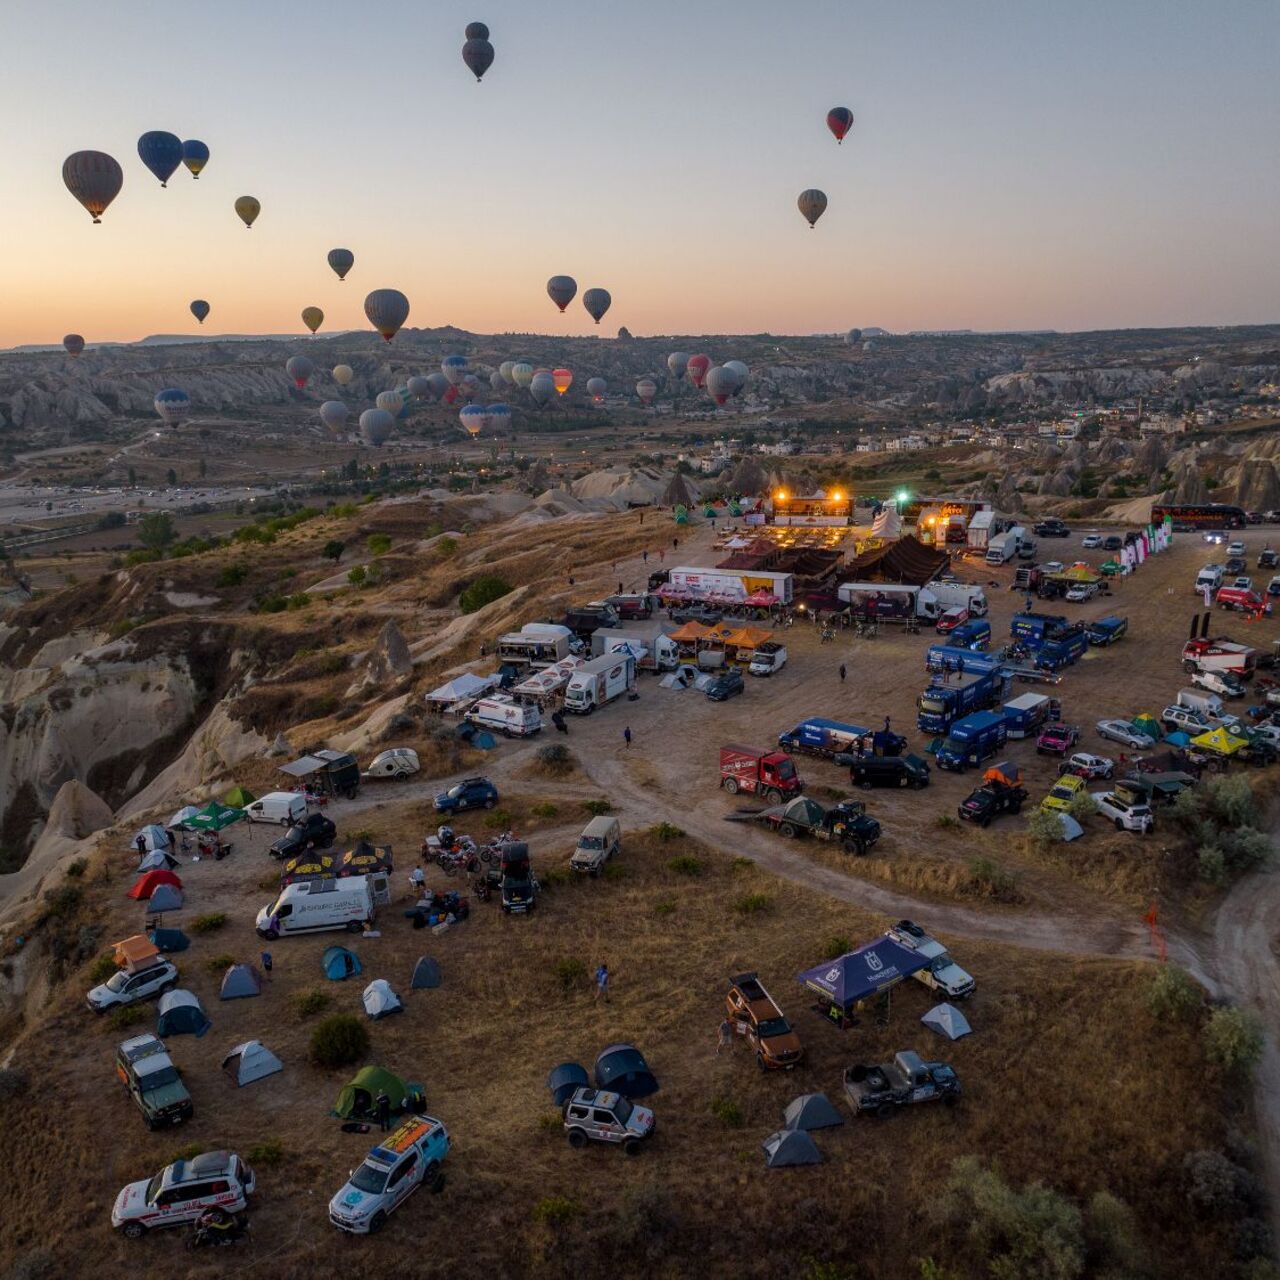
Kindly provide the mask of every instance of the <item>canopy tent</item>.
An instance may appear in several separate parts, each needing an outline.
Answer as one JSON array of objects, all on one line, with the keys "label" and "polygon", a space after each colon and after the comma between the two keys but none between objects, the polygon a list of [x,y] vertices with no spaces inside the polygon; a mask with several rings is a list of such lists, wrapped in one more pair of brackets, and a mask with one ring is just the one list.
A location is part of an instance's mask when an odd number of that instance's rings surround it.
[{"label": "canopy tent", "polygon": [[983,775],[983,782],[997,782],[1008,787],[1013,787],[1021,784],[1021,774],[1019,766],[1014,762],[1006,760],[997,763],[987,768]]},{"label": "canopy tent", "polygon": [[356,846],[342,855],[338,870],[338,876],[363,875],[393,871],[391,846],[374,846],[366,841],[360,841]]},{"label": "canopy tent", "polygon": [[766,1167],[771,1168],[816,1164],[821,1162],[820,1152],[810,1135],[802,1129],[782,1129],[766,1138],[762,1145],[765,1155]]},{"label": "canopy tent", "polygon": [[311,880],[335,878],[334,860],[331,856],[312,851],[289,860],[282,869],[281,878],[282,885]]},{"label": "canopy tent", "polygon": [[247,816],[243,808],[231,808],[216,801],[212,801],[191,818],[188,824],[193,830],[217,832],[237,822],[244,820]]},{"label": "canopy tent", "polygon": [[156,962],[159,955],[159,946],[146,936],[139,934],[114,943],[113,958],[117,966],[131,971],[147,967]]},{"label": "canopy tent", "polygon": [[158,928],[151,931],[148,936],[160,952],[168,954],[184,951],[189,948],[190,942],[187,936],[180,929],[172,928]]},{"label": "canopy tent", "polygon": [[1109,577],[1121,573],[1124,567],[1113,559],[1109,559],[1100,565],[1099,570],[1102,575]]},{"label": "canopy tent", "polygon": [[675,630],[669,633],[669,639],[680,645],[694,645],[715,631],[714,627],[700,623],[695,620],[690,620]]},{"label": "canopy tent", "polygon": [[227,969],[220,986],[220,999],[225,1000],[260,996],[263,979],[257,967],[249,964],[237,963]]},{"label": "canopy tent", "polygon": [[500,682],[497,675],[480,676],[467,672],[462,674],[424,696],[424,701],[430,704],[437,704],[446,708],[458,703],[478,698],[492,689]]},{"label": "canopy tent", "polygon": [[873,519],[871,530],[873,536],[887,541],[896,540],[901,536],[902,528],[902,519],[895,502],[891,500],[884,505]]},{"label": "canopy tent", "polygon": [[1058,579],[1079,583],[1089,584],[1098,582],[1100,575],[1091,568],[1086,562],[1077,561],[1058,573],[1050,576]]},{"label": "canopy tent", "polygon": [[178,828],[185,827],[191,818],[195,816],[200,810],[194,805],[185,805],[173,814],[166,825],[171,828]]},{"label": "canopy tent", "polygon": [[357,955],[345,947],[334,945],[326,949],[322,957],[322,969],[326,978],[330,980],[344,980],[349,977],[362,974],[362,965]]},{"label": "canopy tent", "polygon": [[797,980],[835,1005],[846,1010],[863,1000],[886,990],[927,965],[926,958],[887,937],[881,937],[838,958],[799,974]]},{"label": "canopy tent", "polygon": [[410,1087],[396,1075],[382,1067],[368,1066],[361,1069],[340,1092],[334,1108],[335,1114],[342,1118],[372,1114],[375,1109],[377,1096],[381,1093],[387,1093],[393,1113],[402,1110],[411,1097]]},{"label": "canopy tent", "polygon": [[842,1125],[845,1119],[823,1092],[798,1096],[784,1110],[784,1129],[809,1131]]},{"label": "canopy tent", "polygon": [[1246,738],[1231,733],[1225,726],[1220,726],[1191,738],[1191,745],[1222,756],[1231,756],[1249,744]]},{"label": "canopy tent", "polygon": [[944,1002],[928,1010],[921,1018],[923,1024],[948,1039],[953,1041],[972,1032],[970,1025],[962,1012],[949,1003]]},{"label": "canopy tent", "polygon": [[180,879],[173,871],[165,869],[154,869],[142,874],[127,893],[129,897],[136,900],[145,900],[150,898],[157,887],[169,885],[181,891],[182,883]]},{"label": "canopy tent", "polygon": [[223,804],[232,808],[244,809],[258,798],[243,786],[236,785],[223,796]]},{"label": "canopy tent", "polygon": [[174,989],[164,994],[159,1001],[157,1034],[162,1038],[178,1034],[194,1034],[197,1038],[203,1036],[212,1025],[197,996],[186,989]]},{"label": "canopy tent", "polygon": [[223,1059],[222,1067],[239,1088],[284,1069],[281,1060],[257,1040],[250,1040],[234,1047]]},{"label": "canopy tent", "polygon": [[1153,742],[1159,742],[1164,735],[1159,721],[1150,713],[1143,713],[1131,720],[1131,726],[1135,732],[1143,734],[1151,738]]},{"label": "canopy tent", "polygon": [[926,546],[912,535],[907,535],[886,546],[870,548],[858,555],[845,569],[846,580],[859,582],[878,581],[903,583],[923,586],[936,577],[950,565],[950,554]]},{"label": "canopy tent", "polygon": [[725,627],[713,630],[707,637],[707,641],[712,641],[741,650],[753,650],[772,639],[772,632],[757,627],[743,626],[738,628]]},{"label": "canopy tent", "polygon": [[1191,741],[1190,735],[1181,730],[1176,730],[1168,733],[1165,737],[1165,741],[1167,744],[1181,748],[1188,746]]},{"label": "canopy tent", "polygon": [[440,987],[442,976],[439,964],[433,957],[421,956],[417,961],[414,968],[411,983],[411,989],[430,989]]},{"label": "canopy tent", "polygon": [[[183,895],[181,890],[170,884],[159,884],[153,891],[147,900],[147,910],[151,913],[160,913],[180,909],[183,904]],[[157,874],[149,871],[148,875]]]},{"label": "canopy tent", "polygon": [[362,1000],[365,1011],[370,1018],[377,1020],[403,1010],[403,1004],[386,979],[375,979],[364,990]]},{"label": "canopy tent", "polygon": [[590,1082],[586,1069],[578,1062],[564,1062],[553,1068],[547,1077],[546,1086],[552,1095],[554,1104],[561,1108],[578,1088],[588,1086]]},{"label": "canopy tent", "polygon": [[150,852],[157,849],[162,850],[168,849],[170,842],[168,834],[164,827],[154,824],[142,827],[133,837],[130,844],[137,850],[140,838],[146,847],[139,852]]},{"label": "canopy tent", "polygon": [[178,859],[168,852],[157,849],[144,855],[137,867],[139,874],[152,870],[171,870],[178,865]]},{"label": "canopy tent", "polygon": [[618,1043],[606,1047],[597,1057],[594,1068],[595,1082],[598,1088],[611,1090],[631,1099],[646,1097],[658,1091],[659,1085],[640,1051],[630,1044]]}]

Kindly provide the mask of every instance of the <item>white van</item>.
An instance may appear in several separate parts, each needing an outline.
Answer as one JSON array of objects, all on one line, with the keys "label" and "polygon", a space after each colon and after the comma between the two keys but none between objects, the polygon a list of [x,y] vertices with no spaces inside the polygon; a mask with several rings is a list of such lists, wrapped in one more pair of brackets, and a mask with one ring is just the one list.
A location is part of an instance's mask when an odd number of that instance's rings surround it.
[{"label": "white van", "polygon": [[300,793],[294,792],[272,792],[254,801],[245,808],[248,821],[276,823],[288,827],[305,819],[307,814],[306,798]]},{"label": "white van", "polygon": [[1203,566],[1195,581],[1195,591],[1201,594],[1206,588],[1215,592],[1222,586],[1225,576],[1225,569],[1223,565],[1214,563]]},{"label": "white van", "polygon": [[375,906],[390,903],[389,879],[384,872],[372,875],[324,879],[293,883],[284,887],[275,902],[262,908],[256,917],[256,929],[260,936],[269,939],[309,932],[340,929],[358,933],[373,920]]},{"label": "white van", "polygon": [[498,731],[509,737],[516,736],[530,736],[539,732],[543,726],[541,712],[537,706],[515,702],[509,695],[496,695],[479,700],[466,715],[465,719],[482,727]]}]

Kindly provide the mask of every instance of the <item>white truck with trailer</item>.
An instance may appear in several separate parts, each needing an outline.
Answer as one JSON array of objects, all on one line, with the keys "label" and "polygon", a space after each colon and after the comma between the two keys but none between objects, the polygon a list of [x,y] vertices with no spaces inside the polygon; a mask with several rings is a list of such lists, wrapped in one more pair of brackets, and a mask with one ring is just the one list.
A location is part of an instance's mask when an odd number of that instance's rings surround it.
[{"label": "white truck with trailer", "polygon": [[665,602],[739,602],[763,592],[773,595],[779,604],[791,604],[794,597],[794,575],[789,573],[754,570],[727,570],[687,566],[670,569],[667,582],[659,593]]},{"label": "white truck with trailer", "polygon": [[340,929],[359,933],[373,921],[376,907],[390,903],[390,887],[387,873],[379,872],[370,875],[320,879],[292,883],[283,887],[275,901],[259,910],[256,920],[256,930],[261,937],[271,940],[285,936]]},{"label": "white truck with trailer", "polygon": [[631,653],[636,659],[637,670],[661,672],[675,670],[679,665],[679,647],[662,628],[660,624],[645,628],[642,624],[629,624],[626,630],[599,630],[592,634],[592,656],[597,657],[624,651]]},{"label": "white truck with trailer", "polygon": [[566,687],[564,709],[575,714],[589,714],[631,690],[635,683],[636,659],[629,653],[612,653],[602,655],[586,663],[572,674]]}]

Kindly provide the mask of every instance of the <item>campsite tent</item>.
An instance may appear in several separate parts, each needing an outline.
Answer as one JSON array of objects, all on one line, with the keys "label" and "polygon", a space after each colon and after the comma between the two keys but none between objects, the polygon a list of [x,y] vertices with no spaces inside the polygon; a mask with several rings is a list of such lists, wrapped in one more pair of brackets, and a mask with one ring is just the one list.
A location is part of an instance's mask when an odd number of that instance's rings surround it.
[{"label": "campsite tent", "polygon": [[372,874],[380,872],[391,872],[393,868],[391,846],[374,846],[366,841],[360,841],[356,846],[343,854],[339,864],[338,873],[340,877]]},{"label": "campsite tent", "polygon": [[562,1107],[576,1089],[589,1085],[589,1077],[584,1067],[576,1062],[564,1062],[553,1068],[547,1077],[546,1086],[552,1095],[554,1103],[557,1107]]},{"label": "campsite tent", "polygon": [[362,1000],[367,1015],[371,1018],[377,1020],[403,1010],[403,1004],[385,979],[375,979],[364,990]]},{"label": "campsite tent", "polygon": [[192,1034],[202,1037],[212,1024],[197,998],[192,992],[182,989],[175,989],[165,993],[160,999],[158,1009],[159,1018],[157,1032],[161,1038],[177,1034]]},{"label": "campsite tent", "polygon": [[463,703],[480,697],[499,684],[499,678],[496,674],[482,677],[471,673],[464,673],[426,695],[424,701],[438,709],[447,709],[459,703]]},{"label": "campsite tent", "polygon": [[190,942],[186,934],[176,928],[158,928],[150,931],[149,938],[159,951],[165,954],[184,951],[189,948]]},{"label": "campsite tent", "polygon": [[1163,731],[1159,721],[1151,713],[1143,713],[1131,720],[1131,726],[1135,732],[1143,734],[1149,737],[1155,742],[1159,742],[1163,736]]},{"label": "campsite tent", "polygon": [[800,983],[846,1011],[856,1004],[887,989],[926,966],[926,958],[887,937],[882,937],[838,958],[801,973],[797,978]]},{"label": "campsite tent", "polygon": [[342,946],[334,945],[326,949],[322,957],[322,969],[327,979],[334,980],[344,980],[351,976],[359,975],[363,970],[357,954]]},{"label": "campsite tent", "polygon": [[1191,738],[1191,745],[1201,749],[1225,757],[1233,755],[1247,745],[1247,740],[1230,732],[1225,726],[1220,726]]},{"label": "campsite tent", "polygon": [[417,961],[412,975],[411,988],[416,989],[427,989],[439,987],[442,979],[439,963],[433,958],[426,956],[421,956]]},{"label": "campsite tent", "polygon": [[815,1143],[808,1133],[802,1129],[787,1128],[778,1131],[768,1137],[762,1144],[768,1168],[816,1164],[821,1161],[821,1156]]},{"label": "campsite tent", "polygon": [[630,1044],[618,1043],[606,1047],[597,1057],[594,1068],[595,1082],[598,1088],[612,1090],[630,1099],[646,1097],[658,1091],[659,1085],[640,1051]]},{"label": "campsite tent", "polygon": [[240,808],[231,808],[216,801],[212,801],[189,820],[188,825],[193,829],[201,831],[219,831],[246,818],[246,812]]},{"label": "campsite tent", "polygon": [[178,860],[169,852],[157,849],[145,854],[139,863],[137,869],[140,874],[152,870],[173,870],[178,864]]},{"label": "campsite tent", "polygon": [[173,814],[166,825],[170,828],[185,827],[191,818],[195,816],[200,810],[194,805],[185,805]]},{"label": "campsite tent", "polygon": [[256,966],[241,963],[230,966],[224,975],[220,989],[220,999],[225,1000],[260,996],[263,978]]},{"label": "campsite tent", "polygon": [[146,900],[150,898],[158,886],[169,885],[181,891],[182,883],[180,879],[174,872],[165,869],[149,870],[139,878],[128,892],[128,896],[136,900]]},{"label": "campsite tent", "polygon": [[223,1059],[222,1066],[239,1088],[284,1069],[279,1058],[257,1040],[250,1040],[234,1047]]},{"label": "campsite tent", "polygon": [[874,517],[871,530],[872,536],[886,541],[895,540],[901,536],[902,528],[902,520],[894,501],[889,501],[881,509],[878,514]]},{"label": "campsite tent", "polygon": [[114,960],[117,965],[132,972],[148,967],[155,963],[159,954],[159,946],[151,939],[139,934],[114,943]]},{"label": "campsite tent", "polygon": [[784,1129],[809,1131],[844,1124],[843,1116],[823,1093],[815,1093],[802,1095],[793,1100],[784,1110]]},{"label": "campsite tent", "polygon": [[944,1002],[930,1009],[920,1018],[924,1025],[953,1041],[971,1032],[971,1027],[963,1013],[952,1005]]},{"label": "campsite tent", "polygon": [[137,849],[140,836],[145,843],[145,851],[149,852],[158,849],[164,850],[168,848],[170,843],[168,834],[164,828],[155,824],[142,827],[135,835],[130,842],[133,847]]},{"label": "campsite tent", "polygon": [[183,904],[183,895],[181,889],[177,888],[170,884],[159,884],[153,891],[147,901],[147,909],[149,913],[162,913],[168,911],[180,909]]},{"label": "campsite tent", "polygon": [[257,798],[254,794],[242,786],[237,785],[227,792],[223,799],[223,803],[231,808],[244,809]]},{"label": "campsite tent", "polygon": [[389,1098],[392,1112],[400,1111],[410,1098],[410,1087],[397,1076],[381,1067],[368,1066],[361,1069],[340,1092],[334,1108],[335,1114],[342,1118],[373,1114],[378,1093],[385,1092]]},{"label": "campsite tent", "polygon": [[289,860],[283,867],[281,875],[281,885],[285,886],[297,882],[321,879],[331,879],[335,876],[334,859],[330,856],[311,851]]}]

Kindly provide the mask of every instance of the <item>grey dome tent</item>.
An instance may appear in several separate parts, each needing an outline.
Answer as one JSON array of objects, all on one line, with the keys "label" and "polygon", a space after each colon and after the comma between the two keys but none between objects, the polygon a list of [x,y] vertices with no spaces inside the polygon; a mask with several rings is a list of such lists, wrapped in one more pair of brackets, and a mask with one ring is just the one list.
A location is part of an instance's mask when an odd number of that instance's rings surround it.
[{"label": "grey dome tent", "polygon": [[190,945],[190,941],[182,930],[174,928],[158,928],[150,931],[148,937],[161,953],[171,953],[185,951]]},{"label": "grey dome tent", "polygon": [[183,904],[183,898],[182,891],[173,885],[161,884],[156,887],[147,902],[147,909],[149,913],[160,913],[180,909]]},{"label": "grey dome tent", "polygon": [[148,853],[157,850],[168,850],[170,843],[169,837],[165,828],[156,824],[151,824],[143,827],[134,835],[130,843],[137,851],[139,838],[142,840]]},{"label": "grey dome tent", "polygon": [[335,945],[326,949],[322,957],[322,968],[326,977],[331,980],[344,980],[351,976],[359,975],[363,970],[357,954],[344,947]]},{"label": "grey dome tent", "polygon": [[191,992],[184,989],[175,989],[165,993],[159,1001],[157,1034],[162,1038],[177,1034],[193,1034],[198,1037],[203,1036],[211,1024],[197,997]]},{"label": "grey dome tent", "polygon": [[222,1062],[222,1066],[239,1088],[247,1084],[283,1070],[283,1065],[277,1057],[257,1040],[250,1040],[234,1047]]},{"label": "grey dome tent", "polygon": [[442,979],[439,963],[434,958],[423,956],[417,960],[412,976],[411,989],[427,989],[439,987]]},{"label": "grey dome tent", "polygon": [[606,1047],[597,1057],[594,1068],[596,1088],[611,1090],[631,1099],[646,1097],[658,1091],[659,1085],[640,1051],[630,1044],[618,1043]]},{"label": "grey dome tent", "polygon": [[793,1100],[784,1110],[784,1128],[809,1131],[842,1125],[845,1119],[841,1114],[823,1093],[804,1094]]},{"label": "grey dome tent", "polygon": [[220,989],[220,999],[225,1000],[260,996],[263,978],[255,966],[246,964],[234,964],[228,968],[223,978]]},{"label": "grey dome tent", "polygon": [[178,860],[171,854],[163,850],[153,849],[144,856],[138,864],[137,871],[141,873],[155,869],[173,870],[178,864]]},{"label": "grey dome tent", "polygon": [[766,1167],[771,1168],[816,1164],[821,1161],[820,1152],[810,1135],[802,1129],[782,1129],[769,1136],[762,1145],[765,1155]]},{"label": "grey dome tent", "polygon": [[920,1018],[923,1024],[948,1039],[953,1041],[963,1036],[971,1033],[971,1027],[963,1013],[952,1005],[944,1002],[930,1009]]},{"label": "grey dome tent", "polygon": [[365,988],[362,998],[366,1014],[371,1018],[377,1020],[403,1010],[402,1002],[385,979],[376,979]]},{"label": "grey dome tent", "polygon": [[584,1067],[576,1062],[564,1062],[553,1068],[547,1077],[546,1086],[552,1094],[553,1100],[557,1107],[563,1106],[576,1089],[589,1085],[589,1076]]}]

